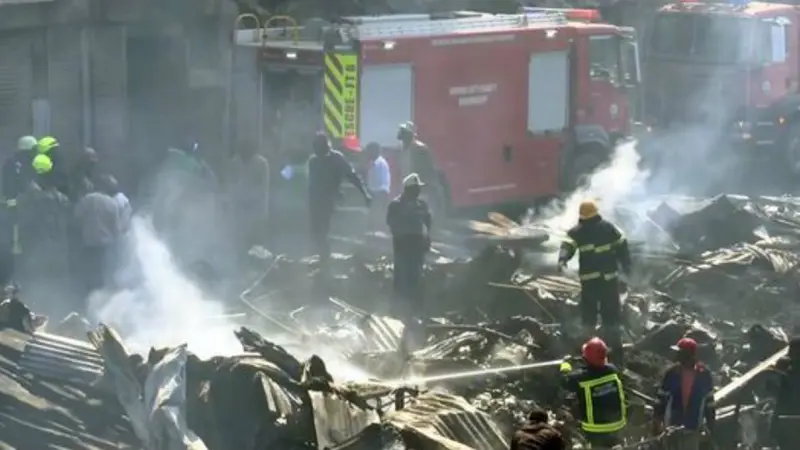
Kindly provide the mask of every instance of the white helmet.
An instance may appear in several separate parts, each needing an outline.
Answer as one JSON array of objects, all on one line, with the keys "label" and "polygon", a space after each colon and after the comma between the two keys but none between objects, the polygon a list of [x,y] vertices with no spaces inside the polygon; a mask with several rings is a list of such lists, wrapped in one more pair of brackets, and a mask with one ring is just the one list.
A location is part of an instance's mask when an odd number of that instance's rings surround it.
[{"label": "white helmet", "polygon": [[37,139],[33,136],[27,135],[29,136],[24,136],[19,138],[17,146],[17,149],[23,151],[30,151],[35,149],[38,143]]}]

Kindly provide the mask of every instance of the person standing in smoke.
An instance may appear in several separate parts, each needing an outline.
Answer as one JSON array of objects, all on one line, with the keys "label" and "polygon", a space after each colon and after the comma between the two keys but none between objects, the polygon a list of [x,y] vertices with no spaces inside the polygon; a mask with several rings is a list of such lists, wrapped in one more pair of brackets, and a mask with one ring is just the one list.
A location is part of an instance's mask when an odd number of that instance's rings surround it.
[{"label": "person standing in smoke", "polygon": [[78,201],[87,194],[96,190],[96,185],[98,182],[98,177],[97,168],[99,160],[97,153],[93,148],[87,147],[79,157],[70,174],[70,190],[69,194],[72,201]]},{"label": "person standing in smoke", "polygon": [[329,139],[324,133],[320,132],[315,137],[313,141],[313,153],[308,162],[308,200],[310,227],[313,242],[321,263],[326,266],[331,255],[329,236],[332,217],[336,207],[336,203],[340,196],[340,189],[342,181],[346,179],[362,194],[368,207],[371,203],[371,198],[362,180],[357,174],[352,166],[341,153],[332,149]]},{"label": "person standing in smoke", "polygon": [[238,149],[231,162],[231,166],[228,176],[228,194],[233,210],[235,233],[239,238],[238,249],[241,256],[245,254],[255,245],[263,245],[267,223],[270,197],[269,193],[270,169],[267,158],[258,153],[255,145],[244,145]]},{"label": "person standing in smoke", "polygon": [[621,308],[619,271],[629,275],[631,267],[631,258],[626,239],[618,228],[601,217],[596,204],[591,201],[583,201],[579,207],[579,223],[567,232],[567,239],[562,243],[558,257],[559,267],[562,271],[577,252],[579,256],[579,276],[581,283],[580,306],[585,335],[594,334],[598,316],[598,311],[602,320],[601,325],[612,350],[612,358],[616,364],[623,366],[621,331]]},{"label": "person standing in smoke", "polygon": [[17,143],[17,150],[3,162],[2,171],[2,192],[4,203],[2,242],[0,261],[0,283],[4,285],[8,284],[13,276],[15,260],[22,250],[19,244],[19,231],[17,217],[17,205],[19,196],[28,186],[33,179],[34,173],[32,165],[33,158],[36,154],[37,140],[32,136],[22,136]]},{"label": "person standing in smoke", "polygon": [[123,228],[121,221],[122,216],[118,202],[113,197],[116,193],[115,183],[111,177],[106,176],[98,179],[97,186],[98,190],[89,193],[79,200],[75,207],[74,214],[80,241],[80,261],[84,293],[87,295],[110,284],[117,265],[116,258],[120,235]]},{"label": "person standing in smoke", "polygon": [[394,289],[400,317],[404,317],[409,334],[404,341],[404,345],[409,346],[407,339],[417,334],[412,325],[417,323],[413,317],[421,317],[425,310],[424,295],[422,283],[424,261],[431,245],[430,233],[432,222],[430,210],[426,202],[420,198],[421,190],[424,185],[418,174],[412,173],[403,180],[403,191],[400,196],[391,202],[387,209],[386,222],[392,234],[394,266]]},{"label": "person standing in smoke", "polygon": [[[40,302],[52,299],[59,305],[50,304],[50,312],[55,306],[57,313],[70,313],[68,302],[64,301],[69,285],[68,231],[71,211],[71,205],[68,198],[57,188],[53,162],[47,155],[39,154],[33,158],[32,165],[35,174],[34,179],[20,196],[18,204],[19,236],[23,252],[20,259],[19,280],[27,298],[40,307],[45,307]],[[66,305],[67,309],[57,309]]]},{"label": "person standing in smoke", "polygon": [[384,212],[388,206],[390,198],[391,182],[391,170],[387,161],[382,155],[381,148],[378,143],[372,142],[366,146],[365,153],[368,160],[366,174],[368,188],[375,204],[372,209],[373,213],[373,228],[378,229],[379,220],[378,215],[382,220]]}]

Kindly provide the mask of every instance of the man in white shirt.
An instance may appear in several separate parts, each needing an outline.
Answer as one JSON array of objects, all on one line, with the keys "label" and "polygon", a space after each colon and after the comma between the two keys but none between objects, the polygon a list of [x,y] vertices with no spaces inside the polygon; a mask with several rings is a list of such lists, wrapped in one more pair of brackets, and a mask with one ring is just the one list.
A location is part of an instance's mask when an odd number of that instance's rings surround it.
[{"label": "man in white shirt", "polygon": [[380,145],[374,142],[366,145],[365,152],[368,160],[367,171],[367,187],[373,199],[373,205],[371,211],[373,228],[383,228],[386,209],[390,201],[391,181],[391,169],[386,159],[382,156]]}]

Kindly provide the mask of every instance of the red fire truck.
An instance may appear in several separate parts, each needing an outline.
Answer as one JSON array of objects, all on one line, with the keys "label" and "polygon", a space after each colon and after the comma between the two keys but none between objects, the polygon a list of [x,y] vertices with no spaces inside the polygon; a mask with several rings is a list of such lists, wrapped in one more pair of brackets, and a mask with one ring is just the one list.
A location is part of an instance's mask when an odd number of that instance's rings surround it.
[{"label": "red fire truck", "polygon": [[[732,140],[737,147],[747,150],[746,156],[764,158],[800,176],[800,96],[797,89],[800,72],[800,11],[796,6],[774,3],[681,2],[664,6],[658,11],[646,50],[645,103],[645,119],[658,131],[667,133],[688,123],[709,125],[727,144]],[[717,146],[727,152],[731,145]]]},{"label": "red fire truck", "polygon": [[[355,134],[363,145],[373,141],[387,148],[397,148],[397,125],[410,120],[416,124],[420,139],[430,146],[440,179],[425,181],[439,184],[445,203],[455,208],[494,204],[523,202],[556,194],[577,182],[578,177],[605,160],[616,141],[630,132],[628,92],[638,84],[638,52],[633,30],[589,21],[596,12],[525,9],[516,14],[491,14],[472,12],[345,17],[333,24],[316,19],[297,27],[289,17],[274,18],[255,29],[237,30],[236,88],[250,84],[244,103],[257,103],[259,136],[285,146],[298,145],[307,149],[309,132],[323,128],[335,139]],[[287,129],[301,130],[305,139],[297,141]],[[280,19],[289,22],[283,27],[272,26]],[[290,137],[276,137],[275,130]],[[260,74],[254,83],[252,73]]]}]

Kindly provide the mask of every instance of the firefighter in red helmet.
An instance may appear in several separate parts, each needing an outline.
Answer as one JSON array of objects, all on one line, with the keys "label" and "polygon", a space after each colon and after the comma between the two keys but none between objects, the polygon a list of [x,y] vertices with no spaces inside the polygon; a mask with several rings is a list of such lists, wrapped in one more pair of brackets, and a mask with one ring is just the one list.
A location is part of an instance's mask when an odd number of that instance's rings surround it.
[{"label": "firefighter in red helmet", "polygon": [[593,449],[601,448],[610,448],[620,443],[619,432],[627,425],[626,402],[620,373],[616,366],[608,362],[608,347],[604,341],[598,337],[593,337],[582,345],[582,364],[576,369],[568,362],[561,363],[561,371],[564,376],[564,387],[575,400],[574,416],[580,421],[580,426]]}]

